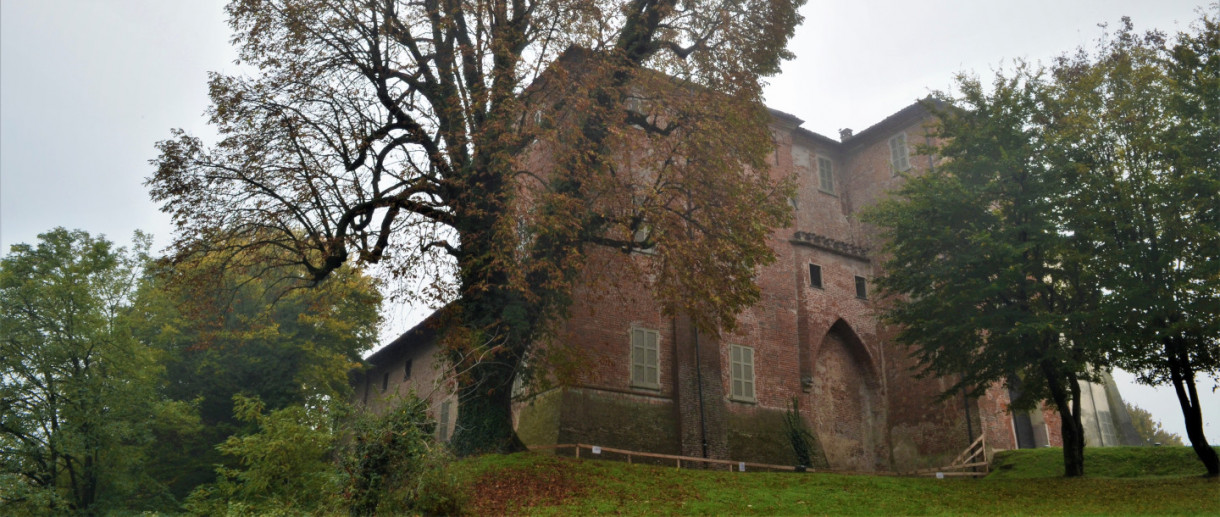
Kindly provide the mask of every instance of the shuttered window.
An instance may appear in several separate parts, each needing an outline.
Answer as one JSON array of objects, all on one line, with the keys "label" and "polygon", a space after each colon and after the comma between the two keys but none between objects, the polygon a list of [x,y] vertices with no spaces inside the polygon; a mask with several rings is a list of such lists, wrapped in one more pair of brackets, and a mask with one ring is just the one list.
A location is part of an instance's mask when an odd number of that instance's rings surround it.
[{"label": "shuttered window", "polygon": [[731,398],[736,400],[749,401],[755,401],[755,382],[753,348],[737,345],[730,345],[731,365]]},{"label": "shuttered window", "polygon": [[836,191],[834,189],[833,170],[833,163],[830,159],[823,157],[818,157],[817,159],[819,179],[820,181],[820,190],[832,194]]},{"label": "shuttered window", "polygon": [[659,336],[656,331],[646,329],[632,328],[631,333],[631,385],[639,387],[659,389],[659,350],[658,346]]},{"label": "shuttered window", "polygon": [[889,139],[889,144],[891,152],[891,162],[893,167],[896,172],[910,170],[909,153],[905,133],[900,133]]}]

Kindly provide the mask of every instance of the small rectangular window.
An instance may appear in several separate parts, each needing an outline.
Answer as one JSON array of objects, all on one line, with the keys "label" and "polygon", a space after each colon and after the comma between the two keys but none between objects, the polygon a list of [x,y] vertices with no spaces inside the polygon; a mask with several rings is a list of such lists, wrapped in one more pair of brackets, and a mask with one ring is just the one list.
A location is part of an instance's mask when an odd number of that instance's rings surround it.
[{"label": "small rectangular window", "polygon": [[891,162],[895,172],[905,171],[910,169],[909,154],[905,133],[900,133],[889,139],[889,145],[891,153]]},{"label": "small rectangular window", "polygon": [[411,377],[412,366],[413,360],[409,359],[405,361],[404,370],[403,382],[408,381]]},{"label": "small rectangular window", "polygon": [[819,156],[817,159],[819,179],[820,181],[820,190],[832,194],[836,191],[834,190],[833,169],[833,162],[827,158]]},{"label": "small rectangular window", "polygon": [[387,391],[389,383],[389,379],[390,375],[387,371],[383,376],[383,380],[381,390],[383,392]]},{"label": "small rectangular window", "polygon": [[821,289],[823,288],[822,271],[820,265],[811,264],[809,265],[810,283],[811,287]]},{"label": "small rectangular window", "polygon": [[731,365],[731,398],[736,400],[755,401],[755,384],[753,352],[753,348],[737,345],[730,345]]},{"label": "small rectangular window", "polygon": [[856,276],[855,279],[856,294],[859,299],[867,299],[867,288],[866,279],[860,276]]},{"label": "small rectangular window", "polygon": [[635,386],[655,389],[659,389],[659,349],[658,345],[659,335],[656,331],[645,329],[633,328],[631,332],[631,384]]}]

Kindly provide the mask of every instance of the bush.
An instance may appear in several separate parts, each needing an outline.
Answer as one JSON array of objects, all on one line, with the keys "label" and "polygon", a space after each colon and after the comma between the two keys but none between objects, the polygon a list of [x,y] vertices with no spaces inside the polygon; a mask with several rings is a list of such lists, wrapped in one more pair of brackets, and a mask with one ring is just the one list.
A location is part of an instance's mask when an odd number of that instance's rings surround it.
[{"label": "bush", "polygon": [[813,445],[814,437],[799,414],[798,399],[793,396],[791,406],[785,413],[785,428],[793,449],[797,462],[798,467],[808,468],[813,466],[813,457],[814,449]]},{"label": "bush", "polygon": [[434,441],[435,423],[426,415],[427,403],[409,395],[391,411],[382,415],[365,414],[355,418],[353,433],[342,455],[342,468],[348,477],[347,490],[352,515],[392,514],[409,509],[428,514],[460,514],[465,499],[449,467],[452,457],[445,446]]},{"label": "bush", "polygon": [[217,467],[218,479],[216,483],[199,486],[191,493],[184,506],[191,513],[202,515],[290,515],[331,513],[343,504],[337,496],[343,479],[330,458],[335,442],[335,433],[327,421],[327,413],[316,408],[294,406],[264,414],[264,406],[260,399],[234,396],[235,413],[240,420],[258,425],[258,432],[244,436],[231,436],[218,447],[221,453],[238,458],[239,468]]}]

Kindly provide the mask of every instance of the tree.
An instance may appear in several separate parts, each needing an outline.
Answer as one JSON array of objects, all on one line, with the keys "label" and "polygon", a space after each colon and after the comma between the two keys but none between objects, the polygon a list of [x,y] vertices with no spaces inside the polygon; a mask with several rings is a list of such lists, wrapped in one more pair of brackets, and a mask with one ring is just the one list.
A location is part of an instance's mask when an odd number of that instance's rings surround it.
[{"label": "tree", "polygon": [[270,412],[291,407],[323,405],[328,401],[348,400],[351,392],[348,373],[361,365],[361,354],[370,349],[376,340],[381,296],[373,280],[356,269],[340,270],[309,290],[301,282],[267,281],[248,269],[212,267],[206,260],[202,264],[156,265],[137,295],[133,312],[139,316],[133,332],[142,340],[161,351],[166,375],[160,391],[166,399],[193,405],[203,428],[196,434],[178,436],[173,445],[161,449],[152,469],[167,481],[178,498],[184,497],[195,487],[214,478],[214,465],[227,461],[215,447],[228,437],[250,432],[254,422],[235,413],[234,396],[256,397]]},{"label": "tree", "polygon": [[149,239],[139,234],[132,249],[118,248],[103,238],[94,238],[84,232],[57,228],[39,236],[38,245],[18,244],[0,262],[0,504],[10,511],[38,513],[70,511],[91,514],[105,508],[132,508],[139,495],[156,486],[143,476],[140,459],[151,435],[149,421],[158,410],[154,391],[159,372],[154,352],[132,337],[127,312]]},{"label": "tree", "polygon": [[1065,204],[1077,237],[1092,244],[1091,266],[1107,294],[1101,299],[1099,337],[1113,344],[1114,363],[1137,374],[1142,383],[1174,385],[1185,418],[1187,435],[1210,475],[1220,475],[1220,460],[1204,435],[1196,378],[1220,374],[1220,59],[1220,28],[1216,19],[1205,16],[1198,22],[1198,34],[1180,33],[1175,42],[1156,32],[1137,34],[1128,18],[1113,39],[1101,42],[1095,54],[1083,51],[1059,60],[1055,68],[1055,100],[1051,105],[1048,130],[1055,161],[1063,164],[1066,185],[1073,186]]},{"label": "tree", "polygon": [[772,146],[760,97],[761,78],[777,72],[803,0],[498,0],[494,2],[365,0],[235,0],[227,7],[242,61],[258,72],[255,77],[212,76],[210,115],[223,138],[212,148],[180,131],[160,146],[150,193],[176,221],[178,259],[208,254],[232,255],[238,248],[265,247],[281,250],[276,266],[294,266],[299,277],[318,282],[350,262],[381,263],[397,278],[423,278],[427,295],[451,305],[445,341],[460,376],[458,429],[453,442],[460,452],[521,448],[511,425],[511,387],[528,355],[563,316],[588,255],[597,249],[652,250],[651,259],[638,261],[668,314],[688,313],[702,329],[732,326],[737,310],[759,298],[752,277],[754,267],[774,259],[764,237],[788,220],[788,183],[769,176],[765,159]]},{"label": "tree", "polygon": [[997,381],[1007,381],[1013,374],[1022,379],[1023,395],[1012,404],[1019,409],[1049,398],[1061,416],[1066,475],[1083,476],[1083,429],[1080,418],[1080,381],[1089,379],[1089,366],[1105,365],[1095,341],[1087,333],[1088,319],[1098,294],[1089,269],[1080,260],[1080,244],[1063,229],[1058,207],[1062,190],[1058,171],[1046,161],[1043,129],[1035,123],[1043,110],[1045,84],[1039,72],[1021,66],[1010,78],[998,74],[990,92],[975,78],[959,77],[960,99],[944,99],[948,107],[931,106],[941,121],[934,133],[938,146],[925,150],[940,157],[938,165],[923,176],[911,177],[891,197],[872,208],[865,218],[881,227],[886,257],[878,285],[891,299],[883,317],[899,326],[898,340],[911,346],[925,373],[958,380],[944,391],[947,397],[965,390],[976,397]]},{"label": "tree", "polygon": [[1144,443],[1161,445],[1184,446],[1180,436],[1163,429],[1160,422],[1156,421],[1149,412],[1130,403],[1125,403],[1126,409],[1131,418],[1134,429]]}]

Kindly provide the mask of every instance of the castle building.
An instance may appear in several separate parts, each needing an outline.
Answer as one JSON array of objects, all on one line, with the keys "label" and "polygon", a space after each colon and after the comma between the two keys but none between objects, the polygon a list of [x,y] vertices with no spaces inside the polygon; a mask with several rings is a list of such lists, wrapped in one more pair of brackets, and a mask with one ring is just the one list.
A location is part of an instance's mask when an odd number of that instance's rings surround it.
[{"label": "castle building", "polygon": [[[912,104],[861,132],[842,130],[838,141],[802,128],[800,119],[772,109],[772,129],[776,146],[771,165],[776,176],[794,174],[798,183],[793,224],[766,237],[778,260],[756,272],[762,300],[740,313],[736,331],[716,337],[695,331],[688,319],[665,317],[649,292],[626,282],[605,293],[582,287],[556,340],[579,351],[583,367],[559,386],[518,404],[515,414],[519,436],[528,444],[584,443],[639,451],[790,465],[795,461],[783,421],[793,399],[815,438],[815,467],[860,471],[903,471],[945,464],[984,433],[991,449],[1061,445],[1058,416],[1054,411],[1008,412],[1011,385],[997,384],[982,397],[937,399],[951,381],[916,377],[917,365],[878,316],[872,281],[880,272],[878,235],[857,216],[899,185],[905,173],[918,175],[934,165],[934,158],[914,152],[916,145],[933,143],[927,127],[934,117],[920,104]],[[425,322],[369,357],[370,369],[356,381],[356,397],[374,409],[391,402],[394,394],[411,390],[431,398],[442,438],[452,435],[457,406],[452,387],[432,364],[436,354],[435,333]],[[1121,401],[1111,383],[1090,387],[1085,422],[1096,430],[1086,441],[1091,446],[1123,443]]]}]

